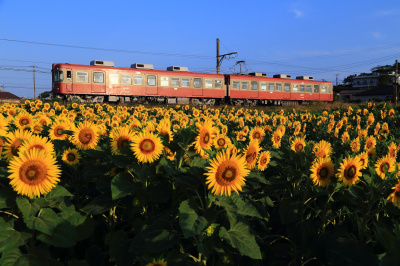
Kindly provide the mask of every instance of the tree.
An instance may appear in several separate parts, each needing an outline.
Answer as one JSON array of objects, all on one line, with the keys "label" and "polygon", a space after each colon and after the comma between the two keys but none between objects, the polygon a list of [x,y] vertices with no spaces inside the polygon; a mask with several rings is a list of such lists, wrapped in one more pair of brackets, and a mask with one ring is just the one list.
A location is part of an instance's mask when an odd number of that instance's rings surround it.
[{"label": "tree", "polygon": [[352,74],[354,75],[350,75],[345,78],[342,83],[346,86],[348,86],[352,87],[353,85],[353,81],[354,77],[357,77],[357,74]]}]

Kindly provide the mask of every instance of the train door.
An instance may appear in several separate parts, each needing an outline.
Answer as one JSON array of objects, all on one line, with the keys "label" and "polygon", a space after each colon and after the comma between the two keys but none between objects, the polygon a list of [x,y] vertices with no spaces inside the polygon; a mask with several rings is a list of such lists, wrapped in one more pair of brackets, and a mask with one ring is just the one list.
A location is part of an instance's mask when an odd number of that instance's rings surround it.
[{"label": "train door", "polygon": [[259,93],[258,82],[256,81],[251,81],[250,96],[250,98],[257,98],[259,97]]},{"label": "train door", "polygon": [[290,83],[284,83],[284,88],[283,99],[291,99],[291,88]]},{"label": "train door", "polygon": [[93,81],[91,85],[91,92],[94,93],[105,93],[106,91],[106,87],[105,76],[106,78],[105,72],[97,71],[95,72],[93,72]]},{"label": "train door", "polygon": [[67,69],[66,72],[65,87],[66,85],[66,92],[73,92],[73,84],[72,73],[72,69]]},{"label": "train door", "polygon": [[313,90],[314,95],[313,99],[316,100],[320,100],[320,90],[319,85],[314,85],[314,92]]},{"label": "train door", "polygon": [[203,91],[202,78],[194,78],[193,81],[194,81],[193,83],[193,87],[194,87],[192,91],[193,96],[203,96]]},{"label": "train door", "polygon": [[146,95],[156,95],[158,94],[157,77],[156,75],[147,75],[146,85]]}]

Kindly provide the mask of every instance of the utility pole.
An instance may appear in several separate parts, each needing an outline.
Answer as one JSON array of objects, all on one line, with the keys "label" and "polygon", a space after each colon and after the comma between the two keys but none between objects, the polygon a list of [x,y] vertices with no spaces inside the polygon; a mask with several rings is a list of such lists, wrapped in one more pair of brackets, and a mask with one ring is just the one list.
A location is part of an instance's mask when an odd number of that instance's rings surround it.
[{"label": "utility pole", "polygon": [[238,56],[238,53],[236,52],[234,52],[226,54],[220,55],[219,46],[219,38],[217,38],[217,50],[216,63],[216,68],[217,74],[220,74],[220,67],[224,58],[226,58],[228,55],[228,59],[234,58]]},{"label": "utility pole", "polygon": [[336,86],[338,86],[338,80],[339,74],[336,74]]},{"label": "utility pole", "polygon": [[397,107],[398,92],[398,88],[397,88],[399,79],[398,68],[398,60],[396,60],[395,65],[395,79],[393,85],[394,83],[394,96],[395,104]]},{"label": "utility pole", "polygon": [[34,87],[34,100],[36,98],[36,94],[35,83],[35,66],[31,66],[33,69],[33,81],[34,85],[33,83]]}]

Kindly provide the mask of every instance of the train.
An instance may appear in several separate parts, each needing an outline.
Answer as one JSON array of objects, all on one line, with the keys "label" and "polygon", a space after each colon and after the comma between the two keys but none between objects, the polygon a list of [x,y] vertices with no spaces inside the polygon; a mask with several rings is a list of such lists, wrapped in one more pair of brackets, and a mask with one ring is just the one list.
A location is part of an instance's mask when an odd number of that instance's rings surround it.
[{"label": "train", "polygon": [[266,73],[254,72],[246,75],[198,73],[189,71],[188,67],[171,66],[164,70],[155,70],[152,64],[135,63],[129,68],[115,67],[113,61],[92,60],[89,65],[58,63],[52,64],[52,93],[54,97],[60,97],[65,101],[76,99],[88,103],[131,103],[135,102],[144,103],[152,102],[174,104],[202,104],[213,105],[226,104],[250,106],[261,105],[282,105],[287,106],[291,105],[306,104],[313,101],[329,102],[333,101],[333,90],[332,83],[325,81],[316,81],[310,76],[298,76],[292,79],[291,75],[279,74],[268,77]]}]

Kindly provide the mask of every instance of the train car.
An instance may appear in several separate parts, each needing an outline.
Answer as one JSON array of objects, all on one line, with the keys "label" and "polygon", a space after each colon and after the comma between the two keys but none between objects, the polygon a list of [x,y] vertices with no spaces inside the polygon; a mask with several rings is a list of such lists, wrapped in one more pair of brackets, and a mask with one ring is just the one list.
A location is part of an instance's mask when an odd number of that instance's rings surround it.
[{"label": "train car", "polygon": [[286,105],[295,105],[305,103],[311,101],[332,101],[333,99],[332,83],[324,81],[314,81],[312,77],[306,76],[300,76],[294,79],[289,75],[279,74],[270,78],[264,73],[252,73],[248,76],[234,75],[230,75],[228,79],[229,87],[229,98],[232,104],[238,104],[254,105],[261,104]]},{"label": "train car", "polygon": [[183,104],[207,104],[212,105],[227,102],[236,105],[255,105],[262,104],[285,105],[294,105],[311,101],[333,101],[332,83],[324,81],[314,81],[312,77],[301,76],[294,79],[289,75],[275,75],[271,78],[263,73],[253,73],[249,75],[230,75],[210,74],[189,72],[187,67],[172,66],[164,70],[155,70],[152,64],[132,64],[130,68],[115,68],[113,62],[107,61],[93,60],[89,65],[67,64],[53,64],[52,68],[53,78],[53,86],[52,91],[55,96],[61,96],[65,100],[69,100],[75,97],[84,102],[159,102]]},{"label": "train car", "polygon": [[52,68],[53,76],[53,94],[61,96],[66,100],[75,97],[87,102],[129,102],[134,101],[149,102],[151,101],[173,103],[215,104],[223,101],[226,95],[226,89],[224,85],[224,75],[209,74],[188,72],[188,67],[169,66],[166,71],[160,70],[154,70],[152,65],[148,64],[132,64],[130,68],[116,68],[112,62],[107,61],[93,60],[90,65],[62,64],[53,64]]}]

